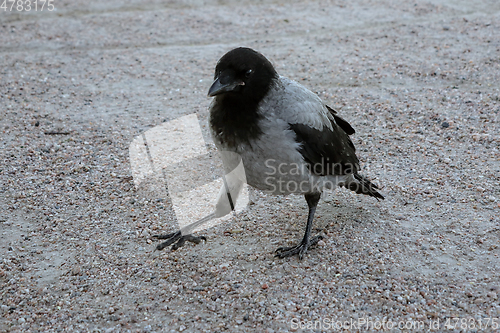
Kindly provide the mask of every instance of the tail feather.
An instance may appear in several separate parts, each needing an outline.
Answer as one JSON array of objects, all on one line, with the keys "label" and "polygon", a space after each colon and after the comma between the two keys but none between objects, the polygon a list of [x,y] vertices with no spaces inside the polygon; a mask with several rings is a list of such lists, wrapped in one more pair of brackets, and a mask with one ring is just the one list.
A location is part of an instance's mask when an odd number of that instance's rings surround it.
[{"label": "tail feather", "polygon": [[359,194],[363,194],[375,197],[375,198],[384,200],[384,198],[377,190],[379,189],[377,185],[374,184],[366,178],[358,174],[353,174],[353,177],[351,181],[345,183],[344,186],[349,189]]}]

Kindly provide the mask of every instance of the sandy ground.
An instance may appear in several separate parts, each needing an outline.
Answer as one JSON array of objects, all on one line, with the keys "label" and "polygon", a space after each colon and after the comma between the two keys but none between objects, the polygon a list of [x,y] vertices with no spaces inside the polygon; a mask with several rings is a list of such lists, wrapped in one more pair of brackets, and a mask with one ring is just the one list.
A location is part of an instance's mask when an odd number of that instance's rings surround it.
[{"label": "sandy ground", "polygon": [[[500,105],[500,1],[440,0],[406,2],[386,0],[266,2],[214,1],[165,2],[157,1],[53,1],[56,11],[0,12],[0,226],[0,331],[95,332],[231,331],[240,332],[329,331],[331,321],[341,320],[346,331],[369,331],[381,327],[393,332],[420,325],[415,331],[492,331],[500,321],[499,281],[500,189],[499,115]],[[255,48],[271,59],[280,73],[305,84],[348,120],[358,132],[353,138],[366,175],[382,187],[386,200],[381,202],[340,189],[325,196],[320,203],[314,232],[326,236],[320,245],[310,250],[306,258],[274,259],[272,251],[280,245],[293,243],[302,236],[307,210],[302,197],[274,197],[254,192],[254,204],[229,222],[203,232],[208,243],[187,246],[177,251],[156,251],[152,234],[174,231],[177,226],[168,200],[134,189],[128,150],[133,139],[152,128],[180,116],[196,113],[210,149],[207,127],[208,91],[218,57],[237,45]]]}]

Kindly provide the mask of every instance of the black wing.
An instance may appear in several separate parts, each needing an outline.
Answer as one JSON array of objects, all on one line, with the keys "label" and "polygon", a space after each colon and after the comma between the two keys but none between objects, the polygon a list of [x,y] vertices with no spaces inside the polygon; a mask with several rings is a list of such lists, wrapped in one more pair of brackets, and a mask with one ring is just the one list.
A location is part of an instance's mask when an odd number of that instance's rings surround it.
[{"label": "black wing", "polygon": [[347,135],[351,135],[355,133],[355,131],[349,123],[345,120],[336,114],[338,112],[328,106],[326,106],[326,107],[334,117],[336,123],[345,131]]},{"label": "black wing", "polygon": [[335,115],[335,111],[329,108],[336,120],[331,122],[332,130],[326,127],[321,130],[315,129],[307,125],[301,124],[289,124],[291,130],[295,133],[297,141],[301,144],[299,151],[309,165],[310,171],[314,174],[323,176],[328,175],[335,175],[356,174],[359,169],[359,161],[355,153],[355,147],[348,135],[354,133],[354,129],[343,119]]}]

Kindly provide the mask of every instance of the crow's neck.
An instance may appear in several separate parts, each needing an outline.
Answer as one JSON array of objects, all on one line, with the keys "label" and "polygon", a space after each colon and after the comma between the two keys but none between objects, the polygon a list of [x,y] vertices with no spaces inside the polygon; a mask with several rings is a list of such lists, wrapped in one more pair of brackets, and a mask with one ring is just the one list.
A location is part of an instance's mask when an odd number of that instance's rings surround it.
[{"label": "crow's neck", "polygon": [[225,94],[216,97],[215,103],[211,110],[210,119],[210,124],[216,139],[224,146],[230,149],[235,148],[241,144],[251,144],[251,142],[259,137],[262,133],[258,125],[258,123],[262,116],[258,113],[259,100],[252,100],[236,94]]}]

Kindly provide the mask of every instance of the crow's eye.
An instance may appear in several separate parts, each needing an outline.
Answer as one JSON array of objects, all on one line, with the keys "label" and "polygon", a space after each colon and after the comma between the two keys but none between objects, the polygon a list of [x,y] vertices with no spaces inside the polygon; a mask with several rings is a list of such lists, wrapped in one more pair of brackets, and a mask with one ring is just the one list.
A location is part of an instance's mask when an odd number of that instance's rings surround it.
[{"label": "crow's eye", "polygon": [[248,77],[253,73],[253,70],[251,69],[247,70],[245,73],[245,77],[249,78]]}]

